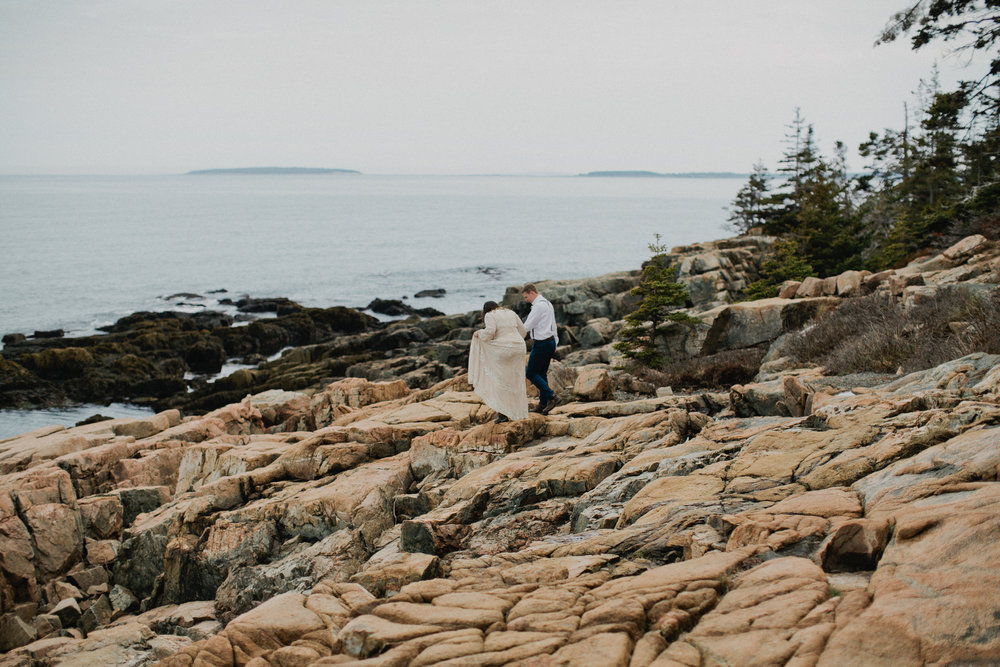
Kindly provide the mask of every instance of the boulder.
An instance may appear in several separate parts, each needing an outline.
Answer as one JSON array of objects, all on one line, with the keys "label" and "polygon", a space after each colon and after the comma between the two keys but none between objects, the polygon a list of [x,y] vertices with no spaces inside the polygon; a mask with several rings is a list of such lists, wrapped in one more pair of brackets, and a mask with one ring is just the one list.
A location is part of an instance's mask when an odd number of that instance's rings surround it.
[{"label": "boulder", "polygon": [[799,329],[806,323],[840,304],[837,299],[826,297],[816,298],[799,298],[794,300],[774,298],[723,306],[698,314],[699,318],[710,326],[701,344],[700,355],[714,354],[722,350],[744,348],[772,341],[784,333]]},{"label": "boulder", "polygon": [[386,596],[410,583],[439,576],[440,572],[439,558],[431,554],[401,552],[396,549],[391,549],[384,553],[380,552],[374,555],[364,566],[361,571],[351,577],[350,581],[362,585],[367,590],[378,596]]},{"label": "boulder", "polygon": [[110,591],[108,595],[108,600],[112,608],[116,612],[127,612],[137,610],[140,602],[128,589],[123,586],[116,584]]},{"label": "boulder", "polygon": [[129,528],[137,516],[155,509],[164,503],[169,497],[169,491],[166,487],[146,486],[137,486],[120,489],[114,492],[122,507],[122,528]]},{"label": "boulder", "polygon": [[959,261],[970,257],[985,250],[989,246],[989,241],[982,235],[976,234],[964,238],[948,248],[941,254],[946,258],[953,261]]},{"label": "boulder", "polygon": [[612,397],[615,385],[607,368],[602,366],[600,367],[585,367],[580,369],[573,387],[573,394],[581,399],[596,401],[606,400]]},{"label": "boulder", "polygon": [[822,296],[832,296],[837,295],[838,284],[839,276],[830,276],[823,279],[822,290]]},{"label": "boulder", "polygon": [[14,614],[5,614],[0,617],[0,651],[6,652],[25,645],[29,644],[37,639],[37,632],[35,628],[27,623],[18,616]]},{"label": "boulder", "polygon": [[785,280],[782,284],[779,290],[778,297],[787,299],[796,298],[799,289],[802,284],[802,281],[790,280]]},{"label": "boulder", "polygon": [[858,271],[847,271],[836,277],[836,292],[837,296],[848,297],[860,295],[862,280],[862,274]]},{"label": "boulder", "polygon": [[36,631],[38,637],[44,638],[55,633],[57,633],[63,629],[61,621],[58,616],[51,614],[39,614],[32,619],[32,624]]},{"label": "boulder", "polygon": [[92,565],[101,565],[106,566],[111,564],[116,559],[121,548],[121,542],[117,540],[88,540],[86,542],[86,561]]},{"label": "boulder", "polygon": [[79,626],[84,632],[88,634],[99,628],[103,627],[111,621],[114,611],[107,595],[102,595],[93,602],[82,615],[79,622]]},{"label": "boulder", "polygon": [[77,504],[83,523],[84,529],[88,537],[100,540],[116,538],[120,537],[123,524],[123,509],[120,499],[112,495],[94,496],[80,499]]},{"label": "boulder", "polygon": [[84,551],[83,526],[79,513],[72,510],[67,505],[56,503],[32,505],[24,514],[25,521],[33,536],[36,553],[36,562],[41,574],[46,577],[63,573],[82,559]]},{"label": "boulder", "polygon": [[139,439],[150,437],[167,429],[176,426],[180,423],[180,413],[176,410],[168,410],[144,419],[116,423],[113,428],[116,435],[133,437]]},{"label": "boulder", "polygon": [[590,348],[599,347],[613,340],[614,337],[620,327],[607,318],[597,318],[587,322],[580,330],[578,336],[578,340],[581,346],[585,348]]},{"label": "boulder", "polygon": [[75,599],[71,597],[62,600],[52,609],[51,613],[59,618],[61,623],[62,627],[67,628],[76,627],[82,615],[82,612],[79,605]]},{"label": "boulder", "polygon": [[807,277],[801,282],[794,295],[797,298],[814,298],[824,295],[823,280],[815,277]]},{"label": "boulder", "polygon": [[90,568],[80,568],[69,573],[69,578],[82,590],[88,590],[92,587],[108,583],[109,581],[107,570],[100,566],[95,566]]}]

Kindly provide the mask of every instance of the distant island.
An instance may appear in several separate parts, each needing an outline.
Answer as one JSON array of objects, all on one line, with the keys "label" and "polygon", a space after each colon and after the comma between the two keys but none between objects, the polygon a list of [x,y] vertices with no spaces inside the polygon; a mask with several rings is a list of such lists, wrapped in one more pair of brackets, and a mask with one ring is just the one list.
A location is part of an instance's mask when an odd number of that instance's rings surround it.
[{"label": "distant island", "polygon": [[671,173],[661,173],[649,171],[634,170],[632,171],[594,171],[578,175],[585,177],[643,177],[666,178],[746,178],[748,175],[744,173],[728,172],[693,172]]},{"label": "distant island", "polygon": [[187,172],[187,175],[244,175],[248,174],[255,175],[306,175],[329,174],[360,174],[361,172],[353,170],[298,167],[250,167],[246,168],[232,168],[197,170]]}]

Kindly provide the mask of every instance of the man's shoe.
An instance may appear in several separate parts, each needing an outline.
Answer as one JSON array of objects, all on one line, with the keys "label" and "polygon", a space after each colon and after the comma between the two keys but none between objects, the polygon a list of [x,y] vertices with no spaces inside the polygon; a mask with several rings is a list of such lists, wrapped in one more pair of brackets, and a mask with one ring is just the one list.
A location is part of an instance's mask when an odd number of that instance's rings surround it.
[{"label": "man's shoe", "polygon": [[548,404],[545,403],[540,401],[535,407],[530,410],[532,412],[541,414],[545,414],[545,410]]},{"label": "man's shoe", "polygon": [[548,415],[551,410],[557,405],[558,401],[558,396],[553,395],[551,399],[546,403],[544,405],[539,411],[542,415]]},{"label": "man's shoe", "polygon": [[499,414],[494,420],[494,424],[498,424],[510,421],[508,417],[502,414]]}]

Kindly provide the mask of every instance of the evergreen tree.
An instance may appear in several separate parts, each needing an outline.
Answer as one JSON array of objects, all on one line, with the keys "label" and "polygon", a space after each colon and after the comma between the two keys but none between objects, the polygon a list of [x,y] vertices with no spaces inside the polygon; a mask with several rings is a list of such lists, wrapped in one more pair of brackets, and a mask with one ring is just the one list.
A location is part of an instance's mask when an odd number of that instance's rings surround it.
[{"label": "evergreen tree", "polygon": [[986,53],[990,60],[988,71],[978,79],[965,82],[962,87],[975,103],[974,116],[991,118],[994,127],[1000,117],[1000,31],[1000,3],[995,0],[918,0],[907,8],[893,15],[885,28],[877,43],[889,43],[905,35],[910,35],[912,50],[917,50],[936,40],[959,42],[954,51],[978,51]]},{"label": "evergreen tree", "polygon": [[[1000,229],[1000,164],[1000,4],[997,0],[918,0],[893,16],[878,42],[883,43],[908,35],[914,51],[936,40],[956,43],[955,52],[982,53],[990,59],[988,71],[981,77],[961,83],[956,91],[942,92],[936,84],[936,74],[929,85],[921,83],[926,95],[918,136],[906,144],[902,162],[897,161],[898,180],[866,201],[867,219],[873,212],[891,218],[888,232],[875,235],[878,246],[873,263],[876,268],[888,268],[905,262],[915,251],[930,246],[943,246],[966,233],[977,232],[996,237]],[[876,224],[886,223],[875,214]]]},{"label": "evergreen tree", "polygon": [[756,296],[776,291],[775,286],[785,279],[799,279],[798,274],[804,265],[821,275],[830,275],[849,268],[859,268],[861,264],[860,250],[863,236],[860,232],[851,197],[851,185],[847,177],[844,145],[838,141],[834,161],[825,160],[817,148],[813,126],[806,121],[800,109],[796,110],[785,137],[786,150],[780,161],[779,171],[788,175],[780,188],[765,197],[759,208],[763,231],[781,237],[789,242],[781,247],[784,257],[772,267],[774,276],[763,276],[763,291],[752,291]]},{"label": "evergreen tree", "polygon": [[729,218],[730,228],[739,234],[748,234],[752,229],[764,227],[768,219],[769,184],[770,174],[762,162],[758,161],[754,166],[747,183],[739,190],[731,204]]},{"label": "evergreen tree", "polygon": [[660,237],[657,233],[654,243],[648,246],[654,256],[643,265],[641,283],[631,290],[631,294],[642,298],[637,309],[625,317],[626,325],[619,333],[620,340],[613,346],[626,357],[648,367],[656,368],[663,365],[664,359],[657,345],[657,338],[664,326],[669,323],[695,323],[700,321],[675,309],[687,303],[688,294],[684,285],[676,282],[676,268],[670,264],[665,245],[660,244]]},{"label": "evergreen tree", "polygon": [[743,296],[748,300],[754,300],[773,297],[777,296],[782,283],[787,280],[801,280],[815,274],[812,266],[801,256],[797,245],[793,240],[788,239],[779,241],[774,245],[774,255],[761,266],[761,277],[746,288]]},{"label": "evergreen tree", "polygon": [[804,176],[800,190],[797,194],[797,210],[794,228],[788,237],[797,244],[800,255],[821,276],[831,275],[853,268],[860,268],[860,233],[856,220],[851,211],[850,189],[843,166],[836,163],[831,164],[817,156]]},{"label": "evergreen tree", "polygon": [[[922,110],[917,135],[887,131],[883,137],[875,136],[859,148],[861,153],[872,160],[871,173],[882,181],[865,205],[865,216],[872,228],[872,236],[877,248],[872,258],[874,268],[890,268],[906,262],[914,253],[941,238],[940,244],[945,244],[956,231],[956,223],[961,217],[962,201],[968,196],[969,186],[965,181],[971,171],[963,169],[963,155],[973,156],[977,142],[963,143],[960,139],[962,116],[968,101],[964,89],[948,93],[940,92],[935,73],[929,82],[921,82]],[[985,168],[979,175],[991,172],[991,161],[986,155]]]}]

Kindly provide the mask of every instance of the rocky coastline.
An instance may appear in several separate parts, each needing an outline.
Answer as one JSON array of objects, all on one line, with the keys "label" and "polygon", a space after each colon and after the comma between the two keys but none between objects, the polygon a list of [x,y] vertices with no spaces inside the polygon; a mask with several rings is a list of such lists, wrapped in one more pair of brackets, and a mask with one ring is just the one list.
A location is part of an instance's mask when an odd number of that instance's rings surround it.
[{"label": "rocky coastline", "polygon": [[[275,304],[275,317],[235,328],[208,315],[131,317],[93,339],[38,338],[7,342],[0,360],[0,398],[7,405],[81,397],[139,398],[160,411],[151,417],[47,428],[0,441],[0,660],[0,667],[51,665],[573,665],[665,666],[990,664],[1000,653],[997,594],[1000,586],[1000,355],[977,351],[916,372],[835,375],[790,353],[794,336],[852,301],[876,294],[905,310],[942,294],[993,299],[1000,284],[1000,245],[974,235],[937,254],[881,274],[854,272],[785,284],[778,298],[737,303],[774,238],[743,237],[673,249],[671,257],[692,298],[686,310],[702,324],[669,330],[663,346],[698,366],[731,353],[752,359],[748,376],[691,391],[662,386],[655,375],[626,371],[612,344],[634,302],[638,271],[538,285],[556,308],[561,345],[549,376],[563,400],[550,414],[498,425],[466,381],[464,369],[477,314],[419,315],[386,324],[352,309],[307,309],[292,303]],[[281,356],[189,392],[185,372],[218,368],[229,357],[257,360],[285,349]],[[521,309],[516,285],[504,295],[504,304]]]}]

